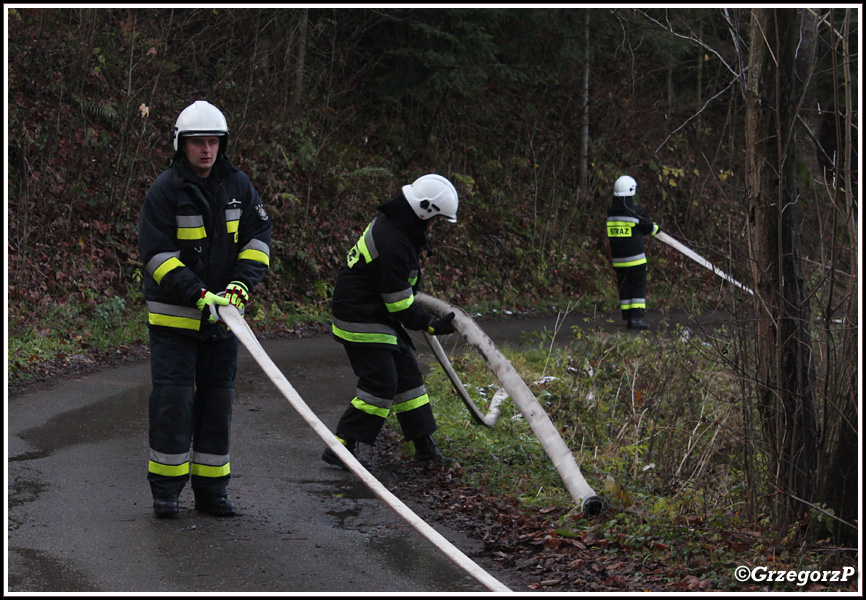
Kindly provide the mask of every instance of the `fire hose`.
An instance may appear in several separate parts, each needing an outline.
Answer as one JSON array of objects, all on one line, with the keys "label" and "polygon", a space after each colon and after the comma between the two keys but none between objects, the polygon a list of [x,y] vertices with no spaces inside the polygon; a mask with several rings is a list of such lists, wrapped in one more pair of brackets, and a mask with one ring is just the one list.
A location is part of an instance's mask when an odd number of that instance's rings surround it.
[{"label": "fire hose", "polygon": [[[501,354],[492,341],[464,310],[420,292],[414,300],[430,312],[439,316],[455,312],[454,327],[478,353],[497,377],[508,395],[514,401],[554,465],[571,496],[584,513],[595,516],[607,503],[593,491],[584,478],[570,450],[532,392],[510,362]],[[476,419],[486,424],[492,418],[482,416],[478,410],[469,409]]]},{"label": "fire hose", "polygon": [[436,336],[429,335],[425,331],[423,335],[456,392],[475,421],[479,424],[492,428],[499,419],[501,402],[508,397],[507,391],[500,388],[495,392],[486,415],[481,412],[472,399],[453,367],[444,349]]},{"label": "fire hose", "polygon": [[753,290],[745,286],[738,281],[715,266],[709,261],[702,257],[680,242],[663,232],[659,232],[654,237],[667,244],[706,268],[712,271],[717,275],[730,282],[752,295],[754,294]]},{"label": "fire hose", "polygon": [[218,314],[253,357],[269,378],[293,407],[327,445],[354,474],[375,494],[408,523],[439,549],[444,555],[491,591],[498,592],[512,592],[509,588],[486,572],[412,511],[377,480],[346,448],[310,409],[279,369],[269,357],[244,319],[233,305],[218,307]]}]

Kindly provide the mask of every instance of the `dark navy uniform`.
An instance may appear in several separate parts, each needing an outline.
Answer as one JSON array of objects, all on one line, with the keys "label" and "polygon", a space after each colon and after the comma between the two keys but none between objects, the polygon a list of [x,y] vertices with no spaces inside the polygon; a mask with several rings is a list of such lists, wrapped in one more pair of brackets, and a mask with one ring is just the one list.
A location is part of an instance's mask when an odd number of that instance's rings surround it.
[{"label": "dark navy uniform", "polygon": [[207,180],[197,177],[182,155],[156,179],[145,199],[140,218],[139,240],[141,259],[145,267],[144,284],[151,344],[152,391],[149,402],[149,436],[150,454],[148,477],[154,497],[177,497],[188,480],[197,497],[223,497],[231,474],[229,454],[231,420],[238,341],[224,325],[208,323],[209,311],[196,308],[203,289],[217,293],[236,280],[251,289],[263,280],[269,265],[271,223],[249,178],[220,153]]},{"label": "dark navy uniform", "polygon": [[606,224],[613,266],[617,277],[618,291],[622,318],[629,323],[644,318],[646,307],[647,277],[645,246],[645,235],[656,235],[660,230],[659,226],[650,219],[646,211],[633,203],[633,196],[615,196],[609,209]]},{"label": "dark navy uniform", "polygon": [[335,340],[343,344],[358,380],[356,395],[338,423],[336,435],[352,449],[355,441],[373,444],[389,413],[393,410],[407,440],[413,440],[434,433],[436,425],[412,341],[406,330],[426,330],[434,318],[414,301],[421,277],[420,254],[430,248],[426,235],[427,221],[418,218],[402,195],[378,207],[380,211],[348,254],[346,263],[338,272],[332,300],[332,333]]}]

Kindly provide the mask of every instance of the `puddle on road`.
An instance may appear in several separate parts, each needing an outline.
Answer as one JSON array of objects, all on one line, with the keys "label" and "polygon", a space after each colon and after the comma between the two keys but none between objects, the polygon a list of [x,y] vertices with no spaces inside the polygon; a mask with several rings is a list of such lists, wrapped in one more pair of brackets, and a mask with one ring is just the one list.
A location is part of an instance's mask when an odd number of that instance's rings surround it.
[{"label": "puddle on road", "polygon": [[60,590],[67,592],[97,592],[101,590],[90,581],[86,575],[67,562],[46,552],[34,549],[9,547],[8,559],[10,567],[8,582],[8,592],[56,592]]},{"label": "puddle on road", "polygon": [[329,500],[336,500],[341,506],[330,509],[325,513],[337,520],[340,528],[345,529],[355,527],[347,527],[347,521],[360,518],[365,507],[364,503],[357,501],[364,500],[375,500],[379,498],[361,481],[332,481],[309,480],[299,482],[319,488],[307,490],[313,495]]},{"label": "puddle on road", "polygon": [[103,441],[129,434],[139,434],[143,431],[147,431],[149,386],[148,385],[56,416],[43,425],[22,432],[19,437],[37,449],[11,458],[8,461],[22,461],[43,458],[58,450],[82,444]]}]

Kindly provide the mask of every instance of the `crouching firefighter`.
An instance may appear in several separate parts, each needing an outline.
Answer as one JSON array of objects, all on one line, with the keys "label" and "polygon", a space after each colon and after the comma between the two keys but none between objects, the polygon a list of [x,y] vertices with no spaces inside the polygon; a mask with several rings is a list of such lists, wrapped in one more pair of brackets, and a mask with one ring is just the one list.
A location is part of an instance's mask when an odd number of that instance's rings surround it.
[{"label": "crouching firefighter", "polygon": [[197,101],[181,112],[174,130],[174,158],[171,166],[157,177],[147,194],[140,214],[139,247],[145,272],[144,283],[150,341],[152,386],[149,402],[149,448],[148,478],[153,498],[153,510],[157,517],[173,517],[179,513],[179,495],[189,480],[197,510],[217,516],[233,516],[236,505],[226,496],[231,473],[229,452],[238,340],[217,317],[216,306],[232,304],[242,312],[252,289],[263,280],[269,265],[271,223],[249,178],[225,156],[229,132],[224,114],[209,102]]},{"label": "crouching firefighter", "polygon": [[645,235],[657,235],[660,230],[659,226],[650,219],[645,209],[634,204],[633,199],[636,193],[636,182],[632,177],[625,175],[618,178],[614,185],[614,196],[608,212],[606,225],[613,266],[617,279],[621,315],[628,328],[642,330],[649,329],[649,325],[644,319],[646,307],[647,283],[647,259],[645,251]]},{"label": "crouching firefighter", "polygon": [[[411,337],[406,330],[424,331],[436,336],[454,332],[454,312],[436,319],[414,301],[421,279],[420,254],[431,249],[427,234],[430,223],[440,219],[455,223],[459,197],[452,183],[441,175],[427,174],[402,187],[402,194],[378,206],[378,212],[348,253],[346,263],[338,271],[332,299],[332,332],[334,339],[343,345],[358,381],[354,397],[338,422],[335,435],[357,457],[358,442],[373,445],[389,414],[393,411],[405,438],[413,442],[415,460],[427,464],[445,459],[431,436],[437,427]],[[321,458],[328,463],[349,470],[330,448],[326,448]]]}]

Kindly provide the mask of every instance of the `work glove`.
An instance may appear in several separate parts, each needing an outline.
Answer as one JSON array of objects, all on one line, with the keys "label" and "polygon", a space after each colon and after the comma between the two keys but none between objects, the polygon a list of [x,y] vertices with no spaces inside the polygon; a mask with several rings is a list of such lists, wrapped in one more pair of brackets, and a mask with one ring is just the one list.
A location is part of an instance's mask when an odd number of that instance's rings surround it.
[{"label": "work glove", "polygon": [[444,317],[437,319],[433,319],[428,326],[428,334],[436,336],[449,334],[455,332],[455,328],[453,324],[453,320],[455,317],[455,312],[451,312]]},{"label": "work glove", "polygon": [[217,316],[215,304],[223,306],[228,305],[230,302],[228,298],[224,297],[224,291],[219,295],[213,293],[203,288],[202,287],[200,299],[196,301],[196,305],[199,310],[203,311],[207,308],[210,309],[210,315],[207,320],[211,323],[217,323],[219,320]]},{"label": "work glove", "polygon": [[229,301],[233,305],[237,308],[241,315],[243,315],[245,304],[249,302],[249,292],[246,285],[239,281],[232,281],[227,287],[225,291],[225,296]]}]

